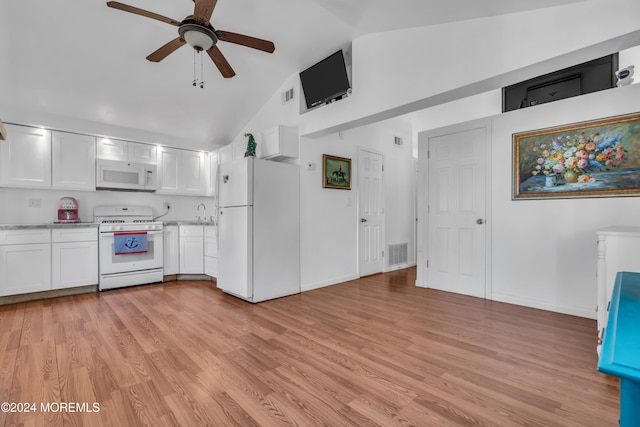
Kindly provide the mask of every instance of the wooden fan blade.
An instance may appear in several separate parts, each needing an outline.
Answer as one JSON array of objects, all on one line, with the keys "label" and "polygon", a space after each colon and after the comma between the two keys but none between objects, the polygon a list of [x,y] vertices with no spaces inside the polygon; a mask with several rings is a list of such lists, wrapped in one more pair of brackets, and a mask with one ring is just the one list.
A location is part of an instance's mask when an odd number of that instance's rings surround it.
[{"label": "wooden fan blade", "polygon": [[219,40],[227,42],[233,43],[252,48],[270,53],[273,53],[275,49],[275,45],[269,41],[257,38],[231,32],[223,31],[216,31],[216,35]]},{"label": "wooden fan blade", "polygon": [[186,43],[184,40],[179,37],[172,40],[161,47],[146,57],[147,60],[154,62],[159,62],[180,47]]},{"label": "wooden fan blade", "polygon": [[114,1],[108,1],[106,6],[113,8],[143,16],[154,19],[176,26],[180,26],[181,22],[155,13],[124,4]]},{"label": "wooden fan blade", "polygon": [[214,44],[207,52],[221,73],[224,78],[230,78],[235,76],[235,71],[231,67],[224,56],[218,48]]},{"label": "wooden fan blade", "polygon": [[193,18],[195,21],[205,26],[209,24],[212,14],[218,0],[195,0],[195,4]]}]

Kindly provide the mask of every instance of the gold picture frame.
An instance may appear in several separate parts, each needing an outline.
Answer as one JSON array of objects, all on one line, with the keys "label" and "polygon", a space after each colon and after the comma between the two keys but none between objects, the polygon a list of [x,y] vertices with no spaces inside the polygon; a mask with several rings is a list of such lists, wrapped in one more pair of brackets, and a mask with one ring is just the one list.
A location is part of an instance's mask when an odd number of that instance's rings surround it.
[{"label": "gold picture frame", "polygon": [[513,149],[513,200],[532,199],[600,197],[640,196],[640,113],[630,114],[514,134],[512,135]]},{"label": "gold picture frame", "polygon": [[323,154],[323,182],[322,184],[323,188],[350,190],[351,188],[351,159],[325,154]]}]

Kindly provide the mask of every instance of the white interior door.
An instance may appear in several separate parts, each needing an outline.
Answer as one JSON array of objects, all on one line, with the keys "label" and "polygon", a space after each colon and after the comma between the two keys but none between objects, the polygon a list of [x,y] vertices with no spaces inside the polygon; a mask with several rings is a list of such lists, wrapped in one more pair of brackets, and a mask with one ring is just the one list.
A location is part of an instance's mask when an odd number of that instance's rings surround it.
[{"label": "white interior door", "polygon": [[427,287],[479,297],[485,297],[485,276],[486,264],[485,257],[486,227],[485,222],[486,204],[485,200],[486,128],[479,128],[430,138],[428,142],[428,231],[427,238],[428,254]]},{"label": "white interior door", "polygon": [[384,217],[383,194],[383,158],[381,154],[362,149],[358,153],[358,199],[360,228],[359,233],[359,275],[363,276],[383,272]]}]

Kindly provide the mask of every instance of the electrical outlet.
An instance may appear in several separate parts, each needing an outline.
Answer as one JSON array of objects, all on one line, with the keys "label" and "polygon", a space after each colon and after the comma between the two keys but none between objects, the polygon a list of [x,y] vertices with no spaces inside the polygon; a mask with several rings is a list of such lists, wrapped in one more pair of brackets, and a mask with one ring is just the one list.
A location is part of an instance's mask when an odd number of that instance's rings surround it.
[{"label": "electrical outlet", "polygon": [[29,208],[41,208],[41,202],[42,200],[38,198],[38,199],[31,198],[28,200],[28,204]]},{"label": "electrical outlet", "polygon": [[164,205],[165,209],[169,210],[171,208],[170,203],[171,202],[165,201],[164,200]]}]

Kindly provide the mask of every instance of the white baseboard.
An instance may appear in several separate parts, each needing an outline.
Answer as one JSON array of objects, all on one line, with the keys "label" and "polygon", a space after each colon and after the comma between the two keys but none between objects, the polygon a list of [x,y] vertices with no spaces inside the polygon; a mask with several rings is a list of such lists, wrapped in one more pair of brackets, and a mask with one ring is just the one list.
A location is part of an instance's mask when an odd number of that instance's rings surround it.
[{"label": "white baseboard", "polygon": [[389,272],[404,269],[411,267],[416,266],[416,263],[414,262],[412,263],[405,263],[392,266],[391,267],[387,266],[384,270],[383,272]]},{"label": "white baseboard", "polygon": [[301,292],[312,290],[348,281],[360,278],[356,275],[352,276],[346,276],[325,281],[318,282],[307,284],[302,284],[301,288]]},{"label": "white baseboard", "polygon": [[565,314],[592,319],[597,319],[597,313],[593,310],[589,310],[585,308],[565,306],[562,305],[552,304],[540,301],[520,298],[509,295],[505,295],[494,293],[491,296],[492,300],[539,309]]}]

